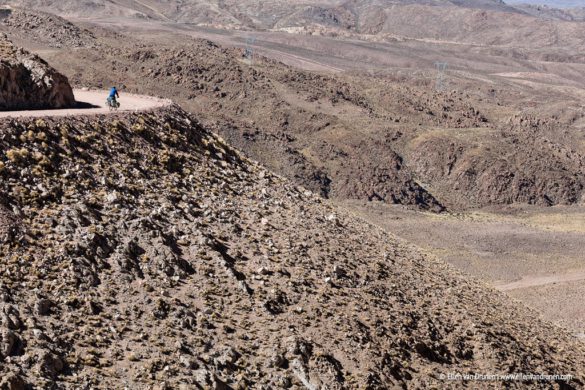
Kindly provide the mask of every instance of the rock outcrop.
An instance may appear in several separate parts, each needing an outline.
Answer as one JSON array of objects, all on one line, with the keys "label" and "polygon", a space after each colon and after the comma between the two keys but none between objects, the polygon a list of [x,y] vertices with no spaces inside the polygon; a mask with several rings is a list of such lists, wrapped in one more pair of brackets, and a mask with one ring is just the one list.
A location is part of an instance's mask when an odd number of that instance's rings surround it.
[{"label": "rock outcrop", "polygon": [[13,45],[4,34],[0,34],[0,110],[44,109],[72,107],[75,103],[73,92],[67,78],[51,67],[39,57]]}]

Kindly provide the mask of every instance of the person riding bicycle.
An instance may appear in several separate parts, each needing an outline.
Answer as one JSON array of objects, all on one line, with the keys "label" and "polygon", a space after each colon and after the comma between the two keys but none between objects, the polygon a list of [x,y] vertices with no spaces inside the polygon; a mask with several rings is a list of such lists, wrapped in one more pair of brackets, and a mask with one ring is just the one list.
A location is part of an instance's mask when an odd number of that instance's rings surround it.
[{"label": "person riding bicycle", "polygon": [[112,87],[110,91],[110,93],[107,100],[108,102],[111,106],[116,106],[117,104],[117,100],[115,99],[119,98],[119,94],[117,89],[116,87]]}]

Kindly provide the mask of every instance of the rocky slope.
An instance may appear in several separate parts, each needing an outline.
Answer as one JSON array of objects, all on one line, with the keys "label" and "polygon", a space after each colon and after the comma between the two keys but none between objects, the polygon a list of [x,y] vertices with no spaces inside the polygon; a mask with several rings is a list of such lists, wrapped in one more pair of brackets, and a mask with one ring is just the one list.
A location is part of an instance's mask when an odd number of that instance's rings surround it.
[{"label": "rocky slope", "polygon": [[572,145],[561,142],[564,126],[557,121],[547,121],[531,116],[519,115],[510,119],[509,123],[492,134],[474,138],[461,138],[451,137],[441,134],[428,136],[414,143],[409,161],[418,171],[422,180],[433,184],[432,193],[451,207],[463,207],[471,205],[508,204],[521,203],[545,206],[558,205],[585,204],[585,155]]},{"label": "rocky slope", "polygon": [[7,39],[6,35],[0,33],[0,110],[59,108],[72,107],[75,103],[73,93],[66,77],[56,71],[39,57],[17,48]]},{"label": "rocky slope", "polygon": [[[39,388],[216,388],[284,388],[341,389],[426,388],[450,386],[439,377],[450,372],[473,373],[561,373],[575,376],[569,384],[558,382],[554,386],[575,390],[585,385],[585,348],[564,331],[542,321],[527,309],[339,209],[311,193],[250,162],[176,106],[150,112],[70,119],[0,120],[0,227],[0,357],[0,387],[8,389]],[[512,388],[550,388],[553,384],[543,382],[501,383]],[[459,387],[476,387],[474,382],[454,382]]]},{"label": "rocky slope", "polygon": [[63,47],[70,48],[86,47],[93,48],[96,44],[96,37],[91,31],[82,28],[55,15],[37,11],[16,8],[14,9],[7,9],[0,13],[0,29],[2,27],[14,37],[26,40],[33,40],[39,44],[44,44],[50,47],[59,48]]},{"label": "rocky slope", "polygon": [[[208,41],[195,40],[186,45],[164,47],[128,40],[131,44],[120,47],[104,46],[97,50],[82,50],[74,52],[77,61],[68,61],[67,71],[73,84],[105,86],[122,83],[127,90],[147,94],[173,97],[198,114],[205,123],[251,157],[325,197],[376,199],[434,210],[442,210],[442,205],[417,183],[413,174],[402,162],[401,156],[393,151],[390,141],[358,131],[359,124],[315,108],[321,103],[337,112],[350,108],[350,112],[367,117],[372,108],[370,103],[350,82],[332,77],[299,71],[264,58],[257,58],[257,67],[251,67],[242,62],[242,51],[220,47]],[[475,122],[478,118],[466,118],[465,123]],[[409,106],[417,106],[418,102],[412,101]],[[420,113],[410,107],[415,116]],[[108,63],[108,67],[95,65]]]}]

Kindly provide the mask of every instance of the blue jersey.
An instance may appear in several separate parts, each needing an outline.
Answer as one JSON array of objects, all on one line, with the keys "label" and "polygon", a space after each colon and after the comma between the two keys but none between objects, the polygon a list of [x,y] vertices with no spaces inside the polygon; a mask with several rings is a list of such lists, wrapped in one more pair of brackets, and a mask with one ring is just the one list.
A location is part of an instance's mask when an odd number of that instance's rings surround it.
[{"label": "blue jersey", "polygon": [[116,97],[118,94],[118,92],[116,88],[114,86],[110,91],[109,97],[112,98]]}]

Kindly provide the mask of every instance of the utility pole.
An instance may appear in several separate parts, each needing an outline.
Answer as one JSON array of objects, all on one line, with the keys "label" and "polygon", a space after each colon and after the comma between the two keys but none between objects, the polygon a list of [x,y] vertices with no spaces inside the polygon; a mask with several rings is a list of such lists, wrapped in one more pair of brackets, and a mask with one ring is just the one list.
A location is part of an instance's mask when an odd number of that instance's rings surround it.
[{"label": "utility pole", "polygon": [[246,39],[246,46],[245,53],[244,55],[249,65],[252,65],[253,63],[254,48],[253,47],[256,41],[256,37],[252,36]]},{"label": "utility pole", "polygon": [[436,83],[435,87],[437,92],[440,92],[444,90],[445,86],[445,71],[446,71],[448,67],[448,63],[446,62],[435,62],[435,66],[437,70]]}]

